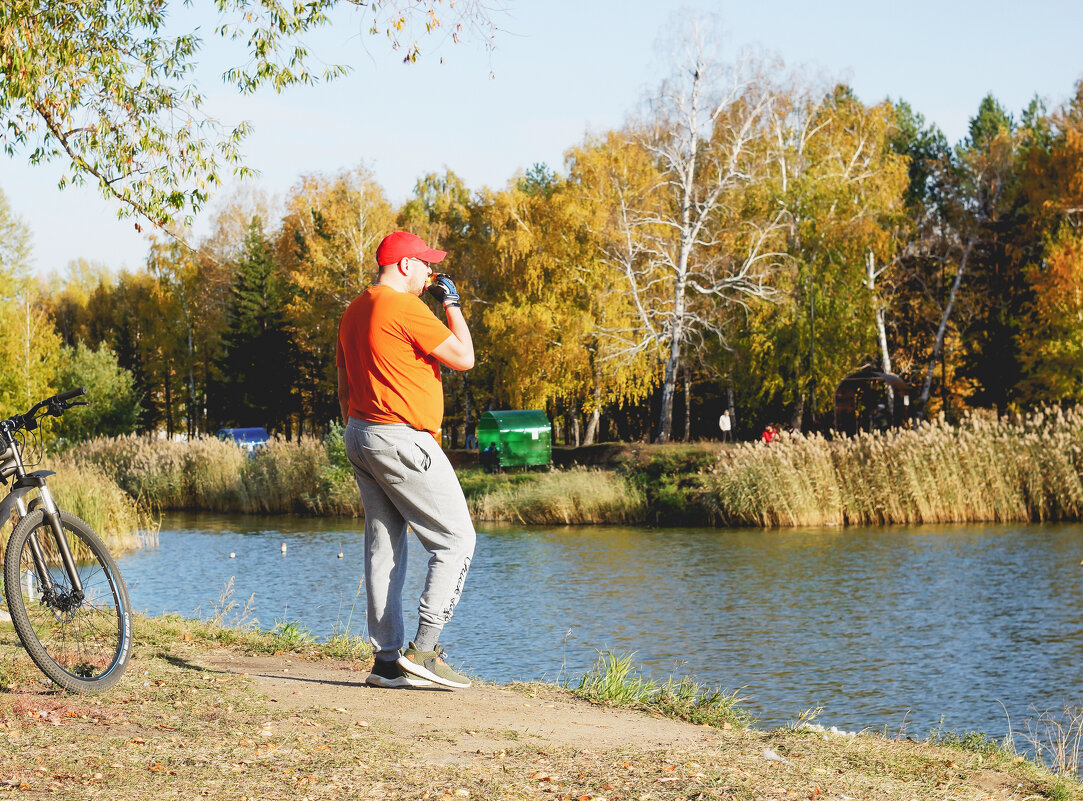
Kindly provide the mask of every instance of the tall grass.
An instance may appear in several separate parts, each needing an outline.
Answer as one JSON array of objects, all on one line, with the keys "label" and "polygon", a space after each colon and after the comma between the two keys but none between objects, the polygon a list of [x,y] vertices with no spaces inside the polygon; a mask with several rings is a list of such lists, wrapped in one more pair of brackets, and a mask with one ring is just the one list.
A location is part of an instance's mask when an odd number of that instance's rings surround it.
[{"label": "tall grass", "polygon": [[1081,778],[1080,768],[1083,763],[1083,707],[1073,707],[1066,705],[1061,713],[1047,711],[1038,716],[1037,720],[1027,721],[1024,738],[1029,744],[1037,760],[1058,775]]},{"label": "tall grass", "polygon": [[210,438],[179,442],[132,435],[118,438],[99,438],[77,445],[65,454],[71,461],[109,476],[142,506],[159,510],[215,511],[249,513],[311,513],[354,516],[361,513],[360,500],[351,473],[340,465],[333,464],[322,439],[306,436],[290,442],[277,437],[250,457],[233,443]]},{"label": "tall grass", "polygon": [[1012,420],[974,414],[955,427],[937,419],[912,429],[829,440],[821,436],[785,436],[768,445],[747,443],[723,451],[703,482],[703,503],[719,523],[729,525],[784,526],[1080,519],[1083,509],[1083,408],[1044,410]]},{"label": "tall grass", "polygon": [[99,472],[64,460],[56,460],[50,468],[58,472],[49,482],[58,505],[86,521],[105,542],[114,555],[128,551],[157,544],[158,522],[146,508],[142,507],[112,480]]},{"label": "tall grass", "polygon": [[[99,535],[114,555],[157,543],[158,526],[153,516],[107,476],[96,470],[81,466],[64,459],[47,459],[41,467],[58,473],[49,479],[49,487],[58,505],[87,522]],[[13,527],[5,520],[0,536],[0,550],[5,545]]]},{"label": "tall grass", "polygon": [[529,480],[506,482],[473,499],[471,503],[473,516],[483,520],[502,520],[541,525],[564,524],[635,523],[645,520],[645,499],[643,493],[622,475],[614,472],[580,468],[529,475]]},{"label": "tall grass", "polygon": [[[479,470],[463,471],[462,483],[475,518],[544,525],[610,523],[707,523],[771,527],[1083,519],[1083,408],[1043,410],[1009,420],[976,413],[955,427],[937,419],[911,429],[833,439],[818,436],[784,436],[769,445],[748,442],[727,448],[646,449],[629,463],[611,471],[585,468],[487,476]],[[334,434],[325,441],[306,436],[296,441],[274,440],[250,458],[234,444],[209,438],[182,443],[136,436],[92,440],[65,452],[65,463],[87,470],[76,482],[82,491],[97,473],[116,482],[142,509],[337,515],[362,515],[360,500],[341,442]]]}]

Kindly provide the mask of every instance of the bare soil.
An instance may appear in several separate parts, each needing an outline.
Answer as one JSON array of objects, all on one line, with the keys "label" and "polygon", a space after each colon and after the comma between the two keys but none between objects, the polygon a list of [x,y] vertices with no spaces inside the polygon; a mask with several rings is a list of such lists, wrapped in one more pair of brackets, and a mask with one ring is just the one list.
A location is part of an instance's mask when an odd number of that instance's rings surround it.
[{"label": "bare soil", "polygon": [[364,685],[369,669],[357,663],[328,660],[313,661],[284,656],[255,656],[223,652],[208,656],[205,665],[251,677],[259,691],[288,710],[335,709],[347,717],[361,719],[385,732],[390,739],[411,747],[424,759],[438,763],[472,761],[478,751],[498,751],[512,743],[542,747],[564,747],[595,750],[618,749],[633,743],[641,749],[707,748],[717,743],[725,732],[637,712],[592,705],[552,686],[540,684],[502,686],[477,684],[467,689],[419,688],[389,689]]}]

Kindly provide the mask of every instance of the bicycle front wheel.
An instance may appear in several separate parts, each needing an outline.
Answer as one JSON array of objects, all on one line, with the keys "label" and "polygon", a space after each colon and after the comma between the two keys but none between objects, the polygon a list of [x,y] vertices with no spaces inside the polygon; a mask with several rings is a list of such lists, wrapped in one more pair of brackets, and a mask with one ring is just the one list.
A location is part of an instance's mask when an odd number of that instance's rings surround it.
[{"label": "bicycle front wheel", "polygon": [[[103,542],[84,521],[66,512],[60,511],[62,527],[82,588],[75,588],[58,550],[56,536],[40,508],[23,517],[12,532],[5,551],[5,595],[12,622],[31,659],[54,683],[71,692],[90,693],[108,690],[121,678],[130,657],[132,636],[129,598],[118,568]],[[49,580],[40,575],[33,556],[31,541],[35,539]]]}]

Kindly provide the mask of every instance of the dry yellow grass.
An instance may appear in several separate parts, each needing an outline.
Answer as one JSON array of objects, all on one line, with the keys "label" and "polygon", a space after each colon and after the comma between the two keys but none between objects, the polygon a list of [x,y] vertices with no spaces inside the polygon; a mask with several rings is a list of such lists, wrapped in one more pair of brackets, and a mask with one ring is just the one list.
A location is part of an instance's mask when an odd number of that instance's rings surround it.
[{"label": "dry yellow grass", "polygon": [[1083,510],[1083,410],[1047,409],[1013,420],[974,415],[954,427],[939,419],[910,429],[832,439],[821,436],[783,436],[771,444],[745,443],[723,452],[705,480],[704,503],[722,524],[775,526],[857,525],[1079,519]]},{"label": "dry yellow grass", "polygon": [[644,495],[623,476],[614,472],[583,468],[537,474],[532,480],[503,486],[489,492],[472,501],[472,512],[477,519],[510,521],[539,525],[556,525],[641,522],[644,518]]},{"label": "dry yellow grass", "polygon": [[132,435],[118,438],[100,438],[80,444],[67,452],[69,460],[110,477],[142,506],[158,510],[216,511],[246,513],[314,513],[338,515],[359,515],[362,509],[352,476],[332,466],[322,439],[304,437],[291,441],[276,437],[250,457],[235,444],[209,437],[183,442]]}]

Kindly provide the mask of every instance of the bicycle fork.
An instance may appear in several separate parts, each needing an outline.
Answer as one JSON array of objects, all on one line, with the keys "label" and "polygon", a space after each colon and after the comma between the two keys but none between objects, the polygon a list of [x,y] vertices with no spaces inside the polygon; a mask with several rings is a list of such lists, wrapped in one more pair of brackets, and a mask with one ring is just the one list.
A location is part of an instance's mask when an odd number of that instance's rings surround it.
[{"label": "bicycle fork", "polygon": [[[52,530],[57,549],[71,584],[73,600],[78,603],[83,597],[83,586],[72,554],[65,537],[59,510],[43,480],[38,489],[42,511]],[[44,553],[38,539],[37,530],[31,532],[27,540],[36,572],[42,588],[42,595],[46,598],[54,598],[56,594],[55,586],[46,564]],[[16,507],[20,517],[25,517],[29,510],[20,497],[16,502]]]}]

